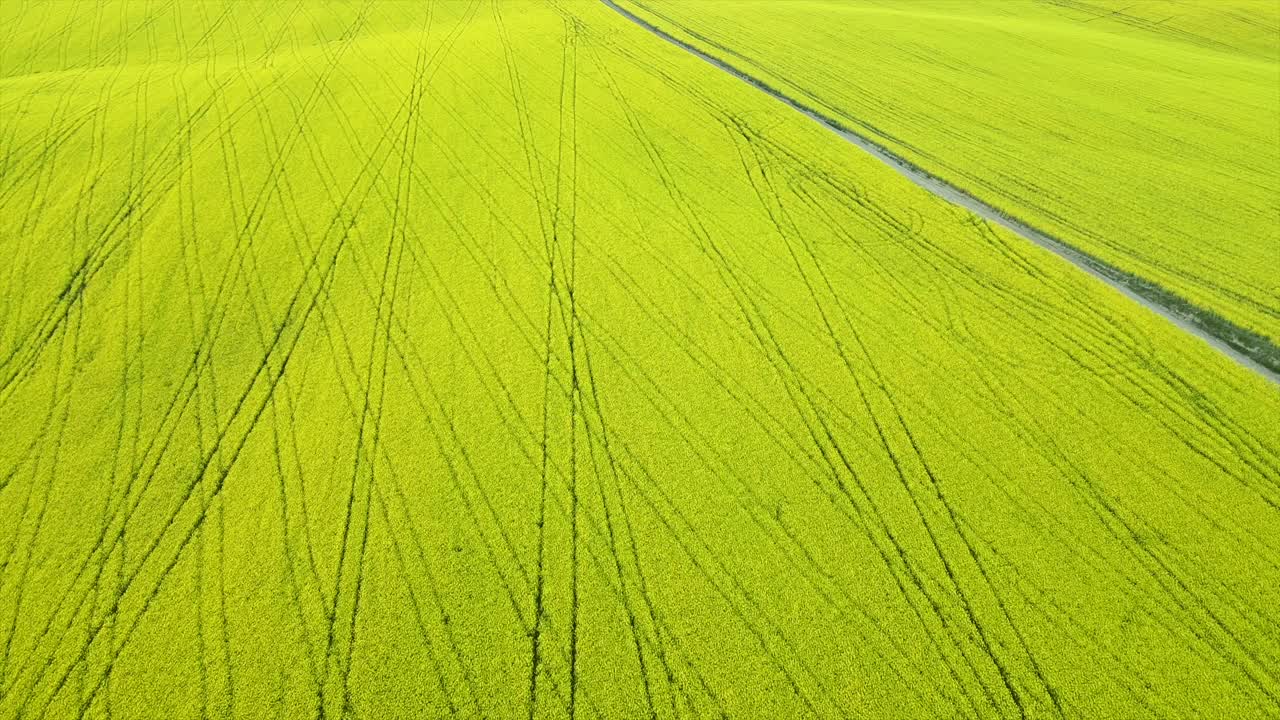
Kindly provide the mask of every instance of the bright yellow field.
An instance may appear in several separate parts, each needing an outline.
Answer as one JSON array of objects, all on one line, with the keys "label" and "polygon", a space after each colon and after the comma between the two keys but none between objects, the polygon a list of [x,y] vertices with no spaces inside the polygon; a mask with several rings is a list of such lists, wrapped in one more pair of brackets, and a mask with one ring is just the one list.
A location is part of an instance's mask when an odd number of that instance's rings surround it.
[{"label": "bright yellow field", "polygon": [[832,117],[919,166],[1004,211],[1143,280],[1151,281],[1202,309],[1270,339],[1272,362],[1280,366],[1280,118],[1280,4],[1269,0],[982,0],[912,0],[908,2],[821,0],[706,2],[699,0],[621,0],[621,5]]},{"label": "bright yellow field", "polygon": [[649,33],[598,2],[97,2],[0,5],[0,718],[1083,718],[1265,717],[1280,712],[1280,426],[1277,388],[1049,253],[935,198],[790,108]]}]

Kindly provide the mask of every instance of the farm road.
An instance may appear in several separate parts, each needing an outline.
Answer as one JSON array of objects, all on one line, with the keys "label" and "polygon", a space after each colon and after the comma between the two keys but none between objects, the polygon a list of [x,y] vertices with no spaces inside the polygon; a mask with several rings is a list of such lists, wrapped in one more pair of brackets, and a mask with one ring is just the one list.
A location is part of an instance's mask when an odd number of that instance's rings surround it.
[{"label": "farm road", "polygon": [[761,80],[655,26],[611,0],[601,0],[604,4],[649,32],[752,85],[836,133],[845,140],[874,156],[923,189],[986,220],[990,221],[1055,254],[1191,335],[1195,336],[1238,364],[1260,375],[1275,384],[1280,385],[1280,370],[1268,361],[1270,344],[1266,339],[1218,317],[1209,317],[1200,309],[1148,282],[1136,278],[1003,212],[955,186],[929,173],[870,139],[851,130],[846,124],[796,100]]}]

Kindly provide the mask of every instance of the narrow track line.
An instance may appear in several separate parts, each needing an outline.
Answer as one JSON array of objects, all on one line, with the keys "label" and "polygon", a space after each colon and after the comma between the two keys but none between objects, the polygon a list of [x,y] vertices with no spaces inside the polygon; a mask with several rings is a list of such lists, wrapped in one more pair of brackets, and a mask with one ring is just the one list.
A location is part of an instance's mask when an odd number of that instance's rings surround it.
[{"label": "narrow track line", "polygon": [[647,31],[753,86],[834,132],[845,140],[872,155],[918,186],[947,201],[1000,226],[1053,253],[1145,308],[1157,314],[1188,334],[1201,340],[1237,364],[1280,386],[1280,350],[1267,338],[1197,306],[1149,281],[1135,276],[1008,215],[959,188],[935,176],[863,135],[856,133],[843,123],[791,98],[765,82],[661,29],[611,0],[600,0],[603,4]]}]

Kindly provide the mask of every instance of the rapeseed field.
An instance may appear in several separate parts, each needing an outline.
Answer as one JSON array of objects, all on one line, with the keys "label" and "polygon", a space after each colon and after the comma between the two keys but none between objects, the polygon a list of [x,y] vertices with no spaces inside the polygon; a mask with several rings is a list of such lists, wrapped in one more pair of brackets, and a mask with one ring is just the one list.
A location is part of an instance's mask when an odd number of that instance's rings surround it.
[{"label": "rapeseed field", "polygon": [[1131,276],[1130,284],[1158,297],[1280,373],[1280,205],[1280,5],[1270,0],[1044,0],[1010,0],[889,2],[826,0],[711,2],[696,0],[619,0],[620,6],[751,74],[966,192]]},{"label": "rapeseed field", "polygon": [[[598,1],[43,2],[10,0],[0,10],[0,718],[1099,718],[1270,717],[1280,712],[1280,393],[1275,385],[1046,250],[936,197],[774,98],[665,41]],[[1259,187],[1239,181],[1241,203],[1264,203]]]}]

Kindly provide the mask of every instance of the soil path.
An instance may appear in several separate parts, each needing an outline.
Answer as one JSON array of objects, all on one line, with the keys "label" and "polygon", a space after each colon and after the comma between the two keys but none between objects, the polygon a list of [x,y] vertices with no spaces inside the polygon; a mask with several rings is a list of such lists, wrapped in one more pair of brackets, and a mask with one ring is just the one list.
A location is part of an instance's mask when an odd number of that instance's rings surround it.
[{"label": "soil path", "polygon": [[1161,288],[1115,267],[1002,212],[953,185],[931,174],[869,139],[854,132],[841,122],[797,101],[758,79],[653,25],[611,0],[601,0],[604,4],[649,32],[754,86],[839,135],[844,139],[874,156],[917,185],[942,198],[1008,230],[1056,254],[1130,299],[1164,318],[1182,330],[1198,338],[1234,361],[1280,386],[1280,351],[1266,338],[1195,306]]}]

